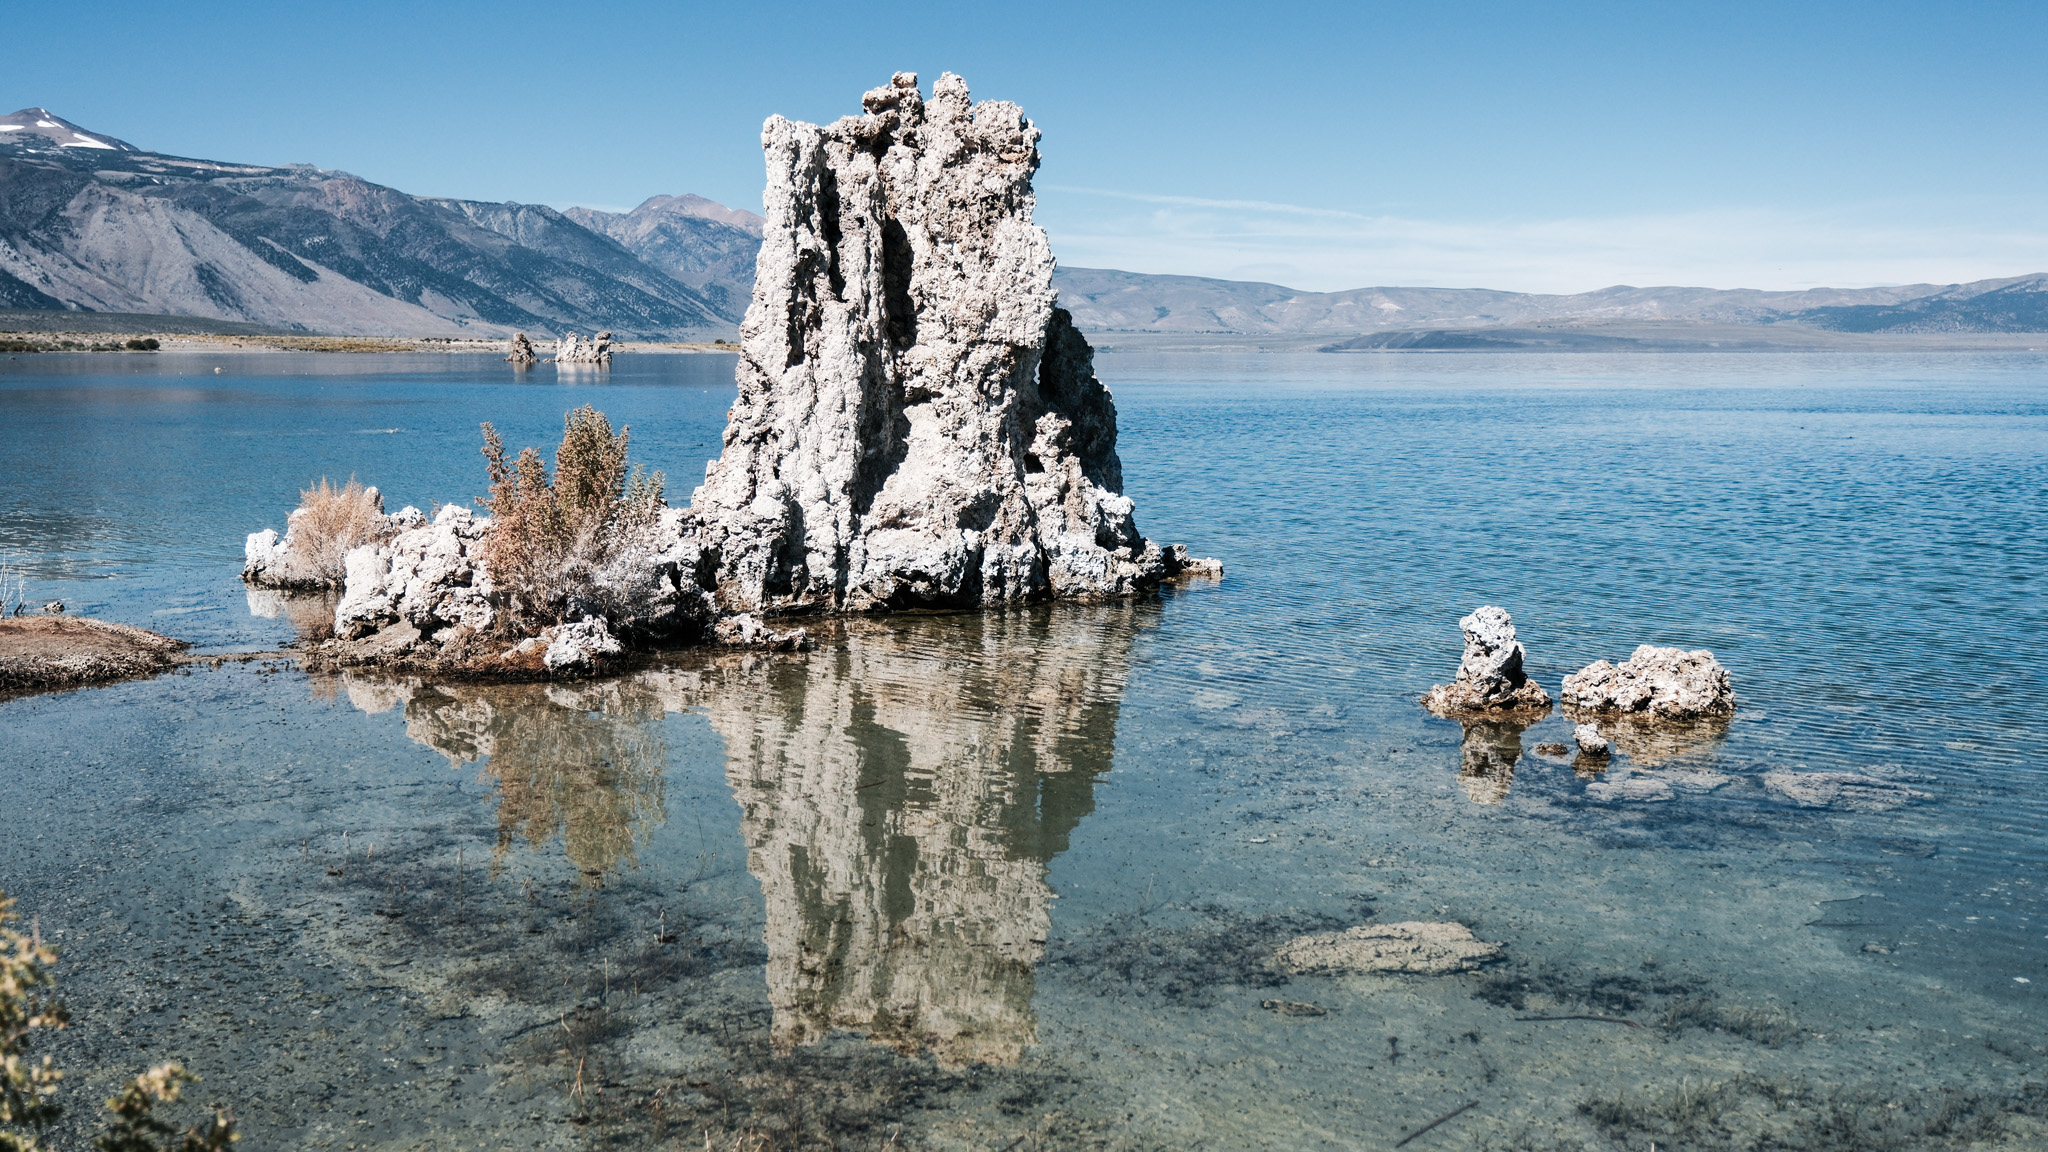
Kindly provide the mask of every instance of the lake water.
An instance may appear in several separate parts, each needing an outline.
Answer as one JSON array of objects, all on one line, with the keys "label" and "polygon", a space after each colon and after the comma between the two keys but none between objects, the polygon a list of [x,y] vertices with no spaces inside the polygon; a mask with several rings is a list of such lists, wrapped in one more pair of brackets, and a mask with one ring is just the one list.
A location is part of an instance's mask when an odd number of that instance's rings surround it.
[{"label": "lake water", "polygon": [[[0,883],[55,943],[75,1025],[57,1040],[75,1136],[118,1079],[157,1059],[182,1059],[243,1121],[246,1148],[1387,1148],[1452,1112],[1406,1148],[2048,1148],[2048,813],[2040,758],[2048,740],[2048,358],[2036,356],[1103,356],[1141,529],[1226,562],[1227,577],[1128,605],[853,621],[807,655],[687,652],[631,677],[573,685],[491,687],[306,674],[289,662],[224,663],[138,683],[0,701]],[[471,500],[486,486],[477,424],[493,420],[511,444],[553,445],[565,410],[588,401],[632,428],[634,458],[664,470],[680,503],[716,448],[732,392],[729,358],[649,355],[575,378],[476,357],[157,355],[0,359],[0,544],[42,597],[233,653],[287,644],[293,617],[238,583],[242,536],[283,519],[308,481],[356,475],[398,505]],[[1484,602],[1510,609],[1543,683],[1646,642],[1709,648],[1731,669],[1741,711],[1720,731],[1628,735],[1604,774],[1535,751],[1571,726],[1465,730],[1417,706],[1458,664],[1458,617]],[[1505,951],[1484,971],[1440,976],[1281,977],[1267,959],[1293,936],[1365,922],[1456,920]]]}]

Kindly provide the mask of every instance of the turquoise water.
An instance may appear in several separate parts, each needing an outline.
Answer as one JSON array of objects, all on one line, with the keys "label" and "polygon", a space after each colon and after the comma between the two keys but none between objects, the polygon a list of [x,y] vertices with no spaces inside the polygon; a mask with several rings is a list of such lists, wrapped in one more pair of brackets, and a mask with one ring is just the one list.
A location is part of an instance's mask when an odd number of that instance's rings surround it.
[{"label": "turquoise water", "polygon": [[[1385,1148],[1470,1103],[1405,1148],[1912,1148],[2048,1146],[2048,922],[2039,751],[2047,735],[2048,363],[2038,356],[1102,356],[1099,364],[1119,403],[1126,481],[1146,533],[1225,560],[1227,577],[1133,605],[851,622],[809,655],[680,654],[633,677],[573,686],[489,687],[310,676],[286,662],[233,664],[101,689],[0,701],[0,883],[56,942],[76,1024],[55,1046],[78,1117],[144,1061],[181,1058],[244,1119],[247,1147]],[[37,357],[0,360],[0,541],[41,597],[232,653],[289,642],[290,614],[257,615],[236,577],[243,534],[282,523],[299,487],[323,475],[379,484],[391,505],[471,500],[484,486],[477,423],[491,419],[513,444],[553,442],[566,409],[588,401],[633,429],[633,456],[665,471],[680,502],[717,445],[731,391],[729,359],[643,356],[574,380],[463,357]],[[1732,672],[1742,709],[1724,731],[1629,735],[1603,775],[1536,751],[1570,724],[1466,732],[1415,703],[1458,662],[1457,617],[1483,602],[1509,608],[1543,682],[1646,642],[1711,648]],[[1366,921],[1457,920],[1505,952],[1482,972],[1284,978],[1266,959],[1293,936]]]}]

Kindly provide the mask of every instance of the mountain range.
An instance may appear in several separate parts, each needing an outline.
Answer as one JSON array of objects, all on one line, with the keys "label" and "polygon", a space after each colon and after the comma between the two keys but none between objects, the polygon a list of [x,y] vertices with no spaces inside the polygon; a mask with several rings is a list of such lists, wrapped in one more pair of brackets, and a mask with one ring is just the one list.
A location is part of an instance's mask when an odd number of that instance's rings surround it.
[{"label": "mountain range", "polygon": [[[655,195],[628,212],[413,196],[344,172],[299,165],[277,167],[192,159],[150,152],[33,107],[0,119],[0,309],[61,310],[179,316],[333,334],[485,337],[608,329],[625,338],[704,339],[733,336],[749,302],[763,219],[694,195]],[[1081,329],[1103,335],[1296,337],[1333,351],[1517,346],[1594,347],[1634,340],[1598,332],[1646,325],[1746,333],[1995,333],[2048,331],[2048,274],[1956,284],[1781,292],[1620,286],[1570,296],[1401,286],[1307,293],[1275,284],[1061,267],[1054,284]]]}]

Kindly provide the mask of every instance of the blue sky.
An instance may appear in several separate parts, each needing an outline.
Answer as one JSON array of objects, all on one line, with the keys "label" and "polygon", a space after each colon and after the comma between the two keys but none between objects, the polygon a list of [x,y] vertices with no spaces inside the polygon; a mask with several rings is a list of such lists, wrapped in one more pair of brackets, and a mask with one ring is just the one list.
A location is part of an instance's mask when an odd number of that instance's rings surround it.
[{"label": "blue sky", "polygon": [[1309,289],[1416,283],[1569,292],[1620,283],[1782,288],[1970,279],[2048,270],[2048,8],[2018,4],[1143,4],[889,5],[74,3],[0,11],[12,50],[0,75],[0,111],[35,105],[151,149],[210,158],[342,168],[413,193],[624,207],[655,193],[688,191],[758,209],[760,121],[771,112],[818,121],[857,111],[859,94],[897,70],[962,73],[978,97],[1016,100],[1045,132],[1039,215],[1064,263],[1275,281]]}]

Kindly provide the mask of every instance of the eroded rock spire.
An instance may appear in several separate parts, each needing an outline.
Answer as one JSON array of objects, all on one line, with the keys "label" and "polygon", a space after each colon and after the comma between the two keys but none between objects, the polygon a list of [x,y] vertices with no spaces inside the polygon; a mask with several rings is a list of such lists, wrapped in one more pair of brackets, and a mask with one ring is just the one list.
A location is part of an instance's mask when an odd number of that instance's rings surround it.
[{"label": "eroded rock spire", "polygon": [[1054,300],[1050,243],[1032,218],[1039,132],[1013,103],[970,101],[966,82],[947,73],[924,100],[911,73],[863,96],[864,113],[824,127],[773,117],[764,126],[766,226],[753,299],[742,330],[737,396],[718,459],[694,495],[708,578],[724,611],[806,607],[855,611],[889,607],[990,605],[1048,598],[1101,599],[1128,595],[1156,584],[1186,564],[1184,549],[1165,550],[1141,537],[1122,486],[1114,404],[1092,370],[1092,350]]}]

